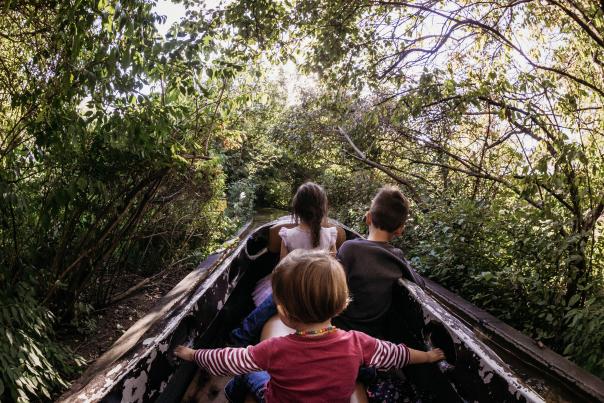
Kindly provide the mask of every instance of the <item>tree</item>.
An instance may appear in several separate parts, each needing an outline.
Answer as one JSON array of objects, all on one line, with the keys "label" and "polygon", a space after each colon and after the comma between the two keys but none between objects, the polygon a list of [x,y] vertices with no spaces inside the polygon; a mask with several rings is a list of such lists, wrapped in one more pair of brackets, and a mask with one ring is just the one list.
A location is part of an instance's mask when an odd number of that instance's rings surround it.
[{"label": "tree", "polygon": [[[601,61],[604,50],[604,8],[596,1],[516,1],[339,1],[303,0],[274,6],[263,3],[233,2],[220,16],[225,27],[247,33],[239,38],[267,51],[274,51],[281,59],[298,53],[306,71],[318,73],[332,91],[332,98],[348,108],[327,132],[351,158],[378,169],[420,196],[415,198],[422,209],[428,209],[454,186],[457,193],[448,200],[471,200],[477,205],[498,206],[493,197],[513,197],[515,207],[530,212],[522,219],[552,233],[551,276],[542,282],[555,285],[547,302],[559,306],[552,343],[560,347],[573,321],[565,317],[572,307],[590,306],[602,284],[602,262],[598,223],[604,211],[603,126],[604,78]],[[279,9],[272,19],[264,18],[271,6]],[[361,100],[349,102],[351,96]]]},{"label": "tree", "polygon": [[64,376],[75,373],[82,362],[55,342],[52,329],[59,320],[63,328],[76,324],[83,312],[110,301],[123,274],[129,270],[158,271],[172,262],[200,254],[223,235],[226,224],[223,217],[225,178],[218,153],[221,139],[229,136],[219,128],[242,99],[229,95],[233,79],[241,67],[233,56],[210,57],[220,46],[207,35],[197,42],[181,27],[174,27],[172,38],[165,41],[157,36],[155,25],[161,18],[153,13],[153,2],[88,1],[78,2],[36,1],[5,3],[0,20],[0,280],[1,363],[0,396],[10,400],[50,399],[53,391],[65,385]]}]

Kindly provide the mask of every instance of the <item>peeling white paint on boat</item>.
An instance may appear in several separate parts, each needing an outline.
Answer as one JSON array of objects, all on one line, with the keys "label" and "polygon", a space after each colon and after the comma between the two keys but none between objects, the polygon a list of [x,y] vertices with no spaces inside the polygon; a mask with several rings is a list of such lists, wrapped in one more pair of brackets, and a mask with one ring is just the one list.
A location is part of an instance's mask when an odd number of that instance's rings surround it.
[{"label": "peeling white paint on boat", "polygon": [[146,362],[147,366],[147,371],[150,371],[151,369],[151,365],[157,356],[157,350],[154,349],[149,356]]},{"label": "peeling white paint on boat", "polygon": [[[469,329],[461,324],[458,319],[449,314],[442,306],[434,301],[428,296],[415,284],[407,281],[403,281],[403,285],[408,289],[410,294],[418,303],[421,308],[423,317],[426,324],[432,321],[440,322],[448,331],[449,336],[455,334],[458,336],[453,343],[465,345],[467,349],[473,352],[477,357],[479,361],[481,377],[486,384],[490,383],[495,374],[503,379],[508,385],[508,390],[518,401],[524,397],[525,401],[539,403],[546,401],[529,387],[520,383],[517,377],[499,357],[496,353],[471,333]],[[449,331],[454,329],[454,332]]]},{"label": "peeling white paint on boat", "polygon": [[122,369],[122,365],[120,363],[113,368],[105,375],[108,377],[110,377],[117,373]]},{"label": "peeling white paint on boat", "polygon": [[493,374],[494,373],[490,372],[485,376],[484,375],[483,380],[485,384],[486,384],[490,383],[492,378],[493,378]]},{"label": "peeling white paint on boat", "polygon": [[104,395],[104,393],[98,393],[98,392],[89,397],[87,397],[85,393],[80,395],[75,399],[80,402],[85,403],[89,403],[97,401],[101,399]]},{"label": "peeling white paint on boat", "polygon": [[147,346],[153,343],[153,342],[155,338],[152,337],[150,338],[145,339],[142,343],[143,346]]},{"label": "peeling white paint on boat", "polygon": [[97,391],[97,394],[93,394],[92,396],[88,397],[87,397],[85,393],[81,394],[77,396],[76,401],[84,403],[88,403],[99,400],[105,395],[103,394],[99,394]]},{"label": "peeling white paint on boat", "polygon": [[223,308],[224,304],[222,300],[220,300],[219,302],[218,300],[217,306],[217,310],[221,310]]},{"label": "peeling white paint on boat", "polygon": [[148,377],[146,371],[141,371],[140,375],[135,378],[127,378],[124,384],[121,402],[124,403],[135,403],[142,402],[144,397]]},{"label": "peeling white paint on boat", "polygon": [[493,372],[483,366],[483,362],[481,359],[480,363],[481,365],[478,371],[478,373],[481,378],[485,384],[486,384],[490,383],[493,377]]},{"label": "peeling white paint on boat", "polygon": [[165,342],[158,345],[158,348],[160,352],[164,353],[168,350],[169,346],[169,343],[167,342]]}]

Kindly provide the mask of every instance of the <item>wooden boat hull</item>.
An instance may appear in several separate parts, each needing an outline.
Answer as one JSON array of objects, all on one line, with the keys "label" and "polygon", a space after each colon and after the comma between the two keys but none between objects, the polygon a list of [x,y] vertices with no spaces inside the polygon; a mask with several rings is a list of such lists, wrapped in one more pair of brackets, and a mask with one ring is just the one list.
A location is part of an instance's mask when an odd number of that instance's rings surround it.
[{"label": "wooden boat hull", "polygon": [[[424,289],[407,280],[401,280],[397,291],[388,331],[389,339],[423,350],[430,344],[443,348],[449,360],[441,365],[428,364],[407,367],[402,376],[410,382],[414,391],[423,401],[464,402],[487,402],[604,401],[604,383],[548,349],[543,349],[548,354],[539,354],[537,346],[532,347],[525,336],[498,327],[498,320],[428,280]],[[242,232],[237,241],[224,251],[211,256],[177,286],[153,311],[163,313],[155,318],[142,318],[60,399],[66,402],[145,402],[149,401],[168,402],[180,401],[196,370],[195,365],[176,360],[171,351],[178,344],[212,347],[224,346],[225,336],[252,308],[250,292],[256,280],[271,270],[277,262],[279,256],[264,252],[271,226],[287,222],[289,217],[284,218]],[[346,229],[347,239],[359,237],[355,232]]]}]

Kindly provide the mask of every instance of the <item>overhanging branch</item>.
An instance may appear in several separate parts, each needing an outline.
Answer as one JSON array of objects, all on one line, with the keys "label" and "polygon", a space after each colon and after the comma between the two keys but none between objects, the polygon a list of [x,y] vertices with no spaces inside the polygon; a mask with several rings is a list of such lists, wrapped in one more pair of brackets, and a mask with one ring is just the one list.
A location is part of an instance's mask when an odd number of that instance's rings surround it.
[{"label": "overhanging branch", "polygon": [[352,156],[359,161],[363,163],[379,170],[403,186],[408,190],[411,197],[416,203],[421,204],[423,201],[412,183],[408,180],[396,174],[383,165],[367,158],[365,153],[362,152],[354,143],[348,134],[339,126],[337,130],[355,152]]}]

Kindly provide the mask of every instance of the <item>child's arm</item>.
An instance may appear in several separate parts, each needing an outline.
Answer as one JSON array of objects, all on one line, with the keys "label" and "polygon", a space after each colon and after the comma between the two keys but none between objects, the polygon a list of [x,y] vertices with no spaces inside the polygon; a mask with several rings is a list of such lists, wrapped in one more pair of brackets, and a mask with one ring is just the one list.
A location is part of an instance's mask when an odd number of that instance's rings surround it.
[{"label": "child's arm", "polygon": [[426,352],[418,350],[413,349],[409,349],[410,356],[409,360],[409,364],[433,363],[441,360],[445,359],[444,353],[440,348],[436,348]]},{"label": "child's arm", "polygon": [[443,351],[438,348],[427,352],[411,349],[403,344],[397,344],[381,340],[376,340],[377,344],[374,352],[369,362],[369,366],[371,366],[382,369],[401,368],[409,364],[429,363],[436,362],[445,358]]},{"label": "child's arm", "polygon": [[175,355],[184,360],[194,362],[201,367],[207,370],[210,374],[223,376],[226,375],[239,375],[262,370],[254,361],[249,352],[248,348],[233,348],[211,349],[200,349],[196,350],[183,346],[177,346],[174,351]]}]

